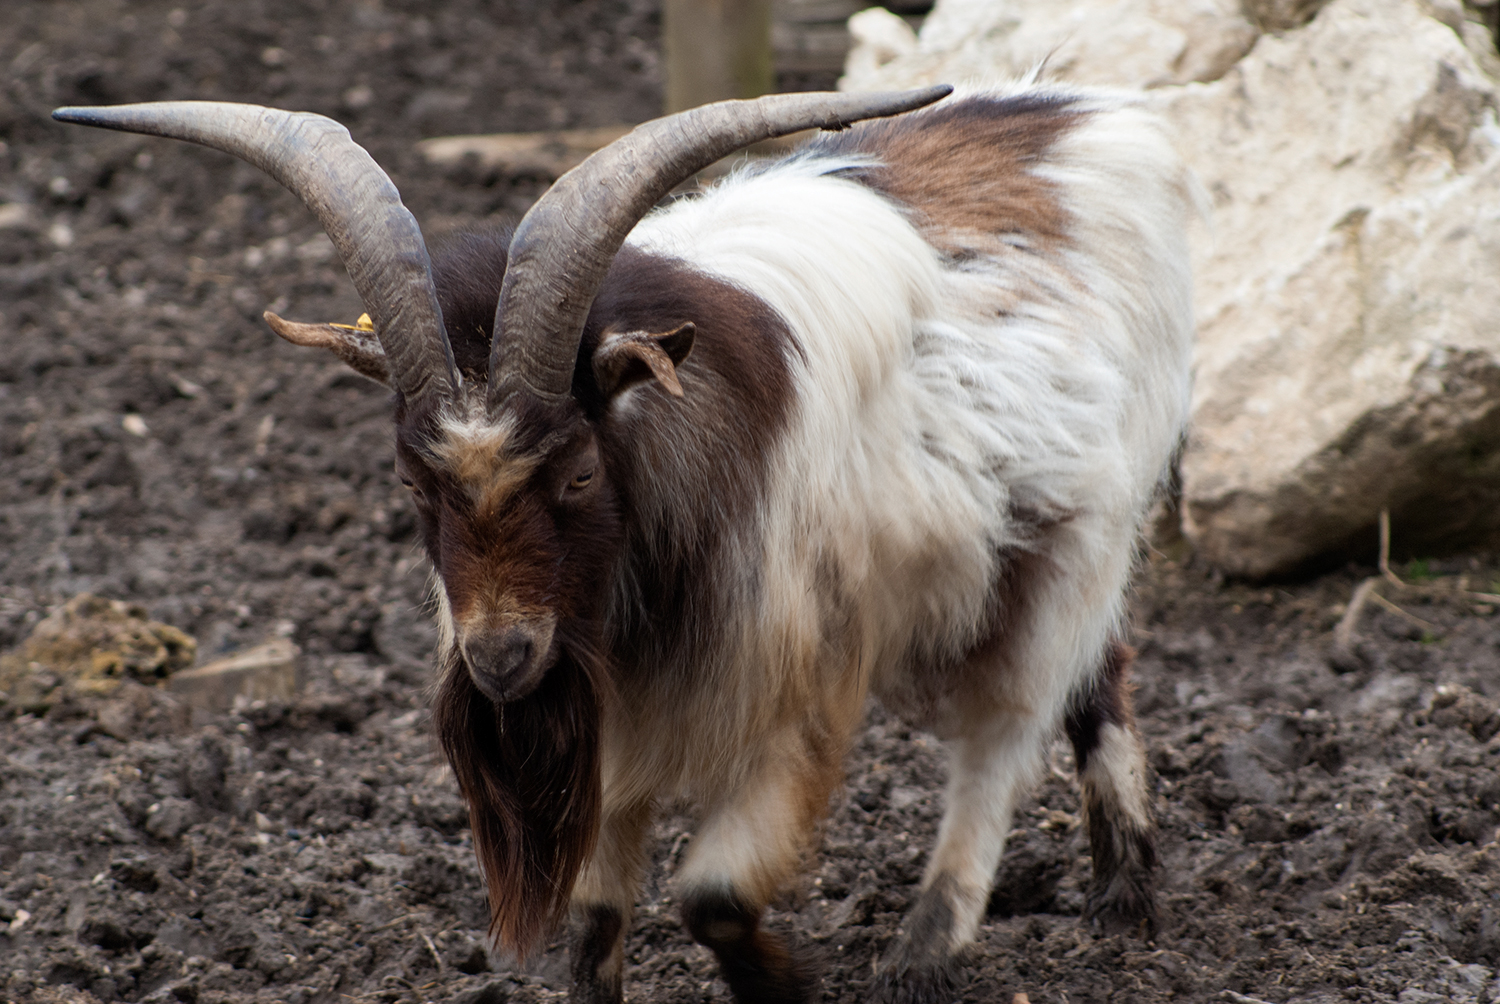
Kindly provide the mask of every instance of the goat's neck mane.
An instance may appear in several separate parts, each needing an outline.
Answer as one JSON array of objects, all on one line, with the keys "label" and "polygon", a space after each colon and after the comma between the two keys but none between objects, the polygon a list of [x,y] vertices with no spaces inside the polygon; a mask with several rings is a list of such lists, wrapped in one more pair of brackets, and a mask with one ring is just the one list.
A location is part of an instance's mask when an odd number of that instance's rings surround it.
[{"label": "goat's neck mane", "polygon": [[438,738],[467,802],[476,853],[486,881],[491,912],[490,934],[500,946],[523,957],[533,952],[564,915],[577,875],[594,849],[601,811],[600,739],[602,690],[609,686],[604,664],[586,623],[576,621],[560,624],[562,655],[530,696],[497,707],[476,688],[455,649],[442,654],[443,673],[433,711]]}]

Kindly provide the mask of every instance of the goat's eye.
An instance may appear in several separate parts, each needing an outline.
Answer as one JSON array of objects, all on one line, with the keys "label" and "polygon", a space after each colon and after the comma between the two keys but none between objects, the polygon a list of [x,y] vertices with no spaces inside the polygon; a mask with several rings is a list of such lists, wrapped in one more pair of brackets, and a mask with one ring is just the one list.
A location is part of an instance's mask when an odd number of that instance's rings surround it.
[{"label": "goat's eye", "polygon": [[570,490],[580,490],[587,486],[591,481],[594,475],[594,471],[590,470],[576,475],[570,482],[568,486]]},{"label": "goat's eye", "polygon": [[402,477],[400,480],[403,486],[409,489],[415,490],[415,485],[413,481],[408,478]]}]

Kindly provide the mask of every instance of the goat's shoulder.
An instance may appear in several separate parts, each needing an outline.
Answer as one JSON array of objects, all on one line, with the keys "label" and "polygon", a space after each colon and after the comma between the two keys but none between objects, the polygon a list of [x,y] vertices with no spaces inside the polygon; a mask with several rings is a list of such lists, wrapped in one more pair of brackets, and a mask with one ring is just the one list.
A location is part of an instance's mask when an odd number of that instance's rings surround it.
[{"label": "goat's shoulder", "polygon": [[672,255],[627,244],[617,254],[593,304],[580,344],[580,360],[591,358],[598,344],[610,335],[638,331],[661,333],[691,322],[696,330],[693,350],[681,374],[685,388],[699,390],[692,400],[671,407],[695,413],[707,406],[717,411],[738,409],[769,427],[779,427],[790,385],[789,360],[800,351],[783,318],[770,304],[745,288]]}]

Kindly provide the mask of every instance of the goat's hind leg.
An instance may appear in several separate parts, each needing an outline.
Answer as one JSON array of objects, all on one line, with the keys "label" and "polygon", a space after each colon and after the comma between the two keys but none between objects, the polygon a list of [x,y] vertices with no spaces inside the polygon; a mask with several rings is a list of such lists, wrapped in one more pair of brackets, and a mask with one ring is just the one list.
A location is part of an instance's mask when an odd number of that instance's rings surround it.
[{"label": "goat's hind leg", "polygon": [[1147,787],[1147,768],[1142,744],[1135,728],[1128,672],[1134,653],[1123,643],[1115,640],[1105,652],[1103,665],[1092,686],[1076,696],[1066,719],[1066,730],[1073,747],[1082,793],[1084,817],[1090,843],[1094,874],[1085,905],[1086,920],[1109,932],[1155,926],[1154,873],[1157,861],[1156,830]]},{"label": "goat's hind leg", "polygon": [[578,1004],[619,1004],[623,997],[624,938],[644,867],[644,835],[652,814],[649,802],[605,814],[594,854],[579,879],[572,898],[569,944],[573,985],[570,1000]]}]

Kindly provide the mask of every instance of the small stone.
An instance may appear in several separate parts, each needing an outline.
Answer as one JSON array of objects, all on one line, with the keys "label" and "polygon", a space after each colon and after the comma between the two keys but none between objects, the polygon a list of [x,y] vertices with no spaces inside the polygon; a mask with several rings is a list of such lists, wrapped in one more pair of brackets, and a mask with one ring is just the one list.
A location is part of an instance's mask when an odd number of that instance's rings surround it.
[{"label": "small stone", "polygon": [[198,820],[197,806],[190,800],[172,797],[153,804],[148,808],[145,829],[152,836],[164,841],[177,839]]},{"label": "small stone", "polygon": [[359,110],[369,106],[374,100],[373,90],[367,85],[359,84],[348,89],[341,95],[345,107],[351,110]]},{"label": "small stone", "polygon": [[174,674],[169,683],[169,689],[195,707],[215,712],[228,712],[238,700],[292,699],[297,693],[296,659],[301,650],[287,639],[277,639],[206,665]]},{"label": "small stone", "polygon": [[0,229],[9,229],[27,227],[31,222],[31,214],[28,206],[20,203],[2,203],[0,207]]}]

